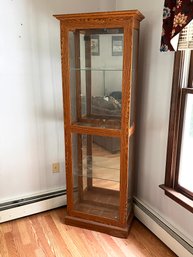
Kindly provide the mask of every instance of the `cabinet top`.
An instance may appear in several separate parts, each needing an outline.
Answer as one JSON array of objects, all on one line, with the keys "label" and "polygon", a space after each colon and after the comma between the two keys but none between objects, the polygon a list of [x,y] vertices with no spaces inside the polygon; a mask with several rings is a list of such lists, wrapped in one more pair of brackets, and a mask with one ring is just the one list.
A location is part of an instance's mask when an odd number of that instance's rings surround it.
[{"label": "cabinet top", "polygon": [[92,18],[96,18],[94,19],[101,18],[105,19],[113,18],[117,19],[122,18],[126,18],[124,19],[130,18],[134,18],[139,21],[143,20],[144,18],[144,16],[137,10],[126,10],[122,11],[115,11],[101,12],[83,13],[68,14],[64,14],[52,15],[55,17],[59,20],[62,21],[68,21],[74,19],[82,20]]}]

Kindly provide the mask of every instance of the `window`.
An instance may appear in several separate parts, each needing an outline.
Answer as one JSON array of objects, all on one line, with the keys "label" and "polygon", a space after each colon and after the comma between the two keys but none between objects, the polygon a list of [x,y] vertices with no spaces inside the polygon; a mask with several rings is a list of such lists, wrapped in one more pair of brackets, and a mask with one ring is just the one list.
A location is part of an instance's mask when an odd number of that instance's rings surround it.
[{"label": "window", "polygon": [[193,49],[193,19],[182,31],[180,34],[179,42],[178,46],[178,50],[182,50]]},{"label": "window", "polygon": [[170,115],[168,140],[165,184],[160,186],[160,187],[164,189],[166,194],[173,199],[192,212],[193,212],[193,50],[193,20],[184,28],[180,34],[178,48],[178,50],[175,55],[172,92],[171,100]]}]

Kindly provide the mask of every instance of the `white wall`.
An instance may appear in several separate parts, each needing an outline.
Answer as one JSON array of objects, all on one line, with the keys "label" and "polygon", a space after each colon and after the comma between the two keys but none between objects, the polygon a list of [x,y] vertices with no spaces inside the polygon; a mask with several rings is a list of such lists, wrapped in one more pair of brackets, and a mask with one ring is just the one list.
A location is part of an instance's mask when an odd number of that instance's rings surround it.
[{"label": "white wall", "polygon": [[139,97],[138,101],[139,107],[139,115],[138,126],[139,130],[138,139],[138,170],[137,189],[136,196],[147,205],[154,210],[163,218],[176,228],[180,230],[183,234],[193,241],[193,225],[193,215],[182,207],[169,198],[165,196],[163,191],[159,188],[159,184],[164,184],[167,141],[168,125],[171,92],[174,54],[175,53],[161,53],[159,50],[161,33],[163,0],[156,1],[148,0],[137,0],[133,1],[129,0],[119,0],[117,3],[117,10],[128,9],[139,9],[145,16],[145,20],[142,21],[140,35],[140,50],[139,73]]},{"label": "white wall", "polygon": [[[1,0],[0,17],[0,113],[1,120],[0,125],[0,202],[46,191],[54,190],[57,188],[65,187],[63,123],[62,102],[60,54],[59,23],[52,15],[61,13],[86,12],[105,10],[113,10],[115,7],[115,1],[105,0],[86,0],[82,1],[76,0],[67,1],[57,0]],[[51,164],[54,162],[60,162],[61,166],[61,172],[57,174],[51,173]]]}]

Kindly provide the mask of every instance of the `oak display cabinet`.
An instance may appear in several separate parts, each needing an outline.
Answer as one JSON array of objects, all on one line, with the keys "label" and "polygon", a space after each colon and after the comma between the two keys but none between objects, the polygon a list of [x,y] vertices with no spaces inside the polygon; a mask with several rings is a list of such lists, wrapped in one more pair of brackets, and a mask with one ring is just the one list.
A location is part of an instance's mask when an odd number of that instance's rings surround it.
[{"label": "oak display cabinet", "polygon": [[133,215],[132,200],[132,190],[134,171],[134,151],[136,86],[139,28],[140,22],[144,17],[138,10],[132,11],[122,11],[78,14],[53,15],[60,21],[63,89],[65,135],[66,174],[67,182],[67,215],[64,220],[66,224],[72,225],[103,232],[119,237],[127,237]]}]

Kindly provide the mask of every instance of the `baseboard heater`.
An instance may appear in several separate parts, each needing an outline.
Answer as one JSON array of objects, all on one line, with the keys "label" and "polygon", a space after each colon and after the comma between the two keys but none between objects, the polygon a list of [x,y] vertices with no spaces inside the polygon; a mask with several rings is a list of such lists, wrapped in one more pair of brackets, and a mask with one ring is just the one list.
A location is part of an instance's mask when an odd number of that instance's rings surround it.
[{"label": "baseboard heater", "polygon": [[136,198],[134,198],[134,213],[137,218],[151,231],[163,242],[174,252],[180,257],[188,257],[193,256],[193,242],[182,234],[181,232],[176,229],[154,211],[143,203],[143,202]]},{"label": "baseboard heater", "polygon": [[11,220],[38,213],[66,205],[66,190],[64,189],[65,190],[60,190],[37,195],[14,200],[5,202],[0,204],[0,223]]},{"label": "baseboard heater", "polygon": [[10,201],[0,204],[0,211],[1,211],[17,207],[25,205],[34,203],[36,202],[45,200],[60,196],[66,194],[66,190],[62,190],[54,192],[38,195],[30,197],[28,197],[16,200]]}]

